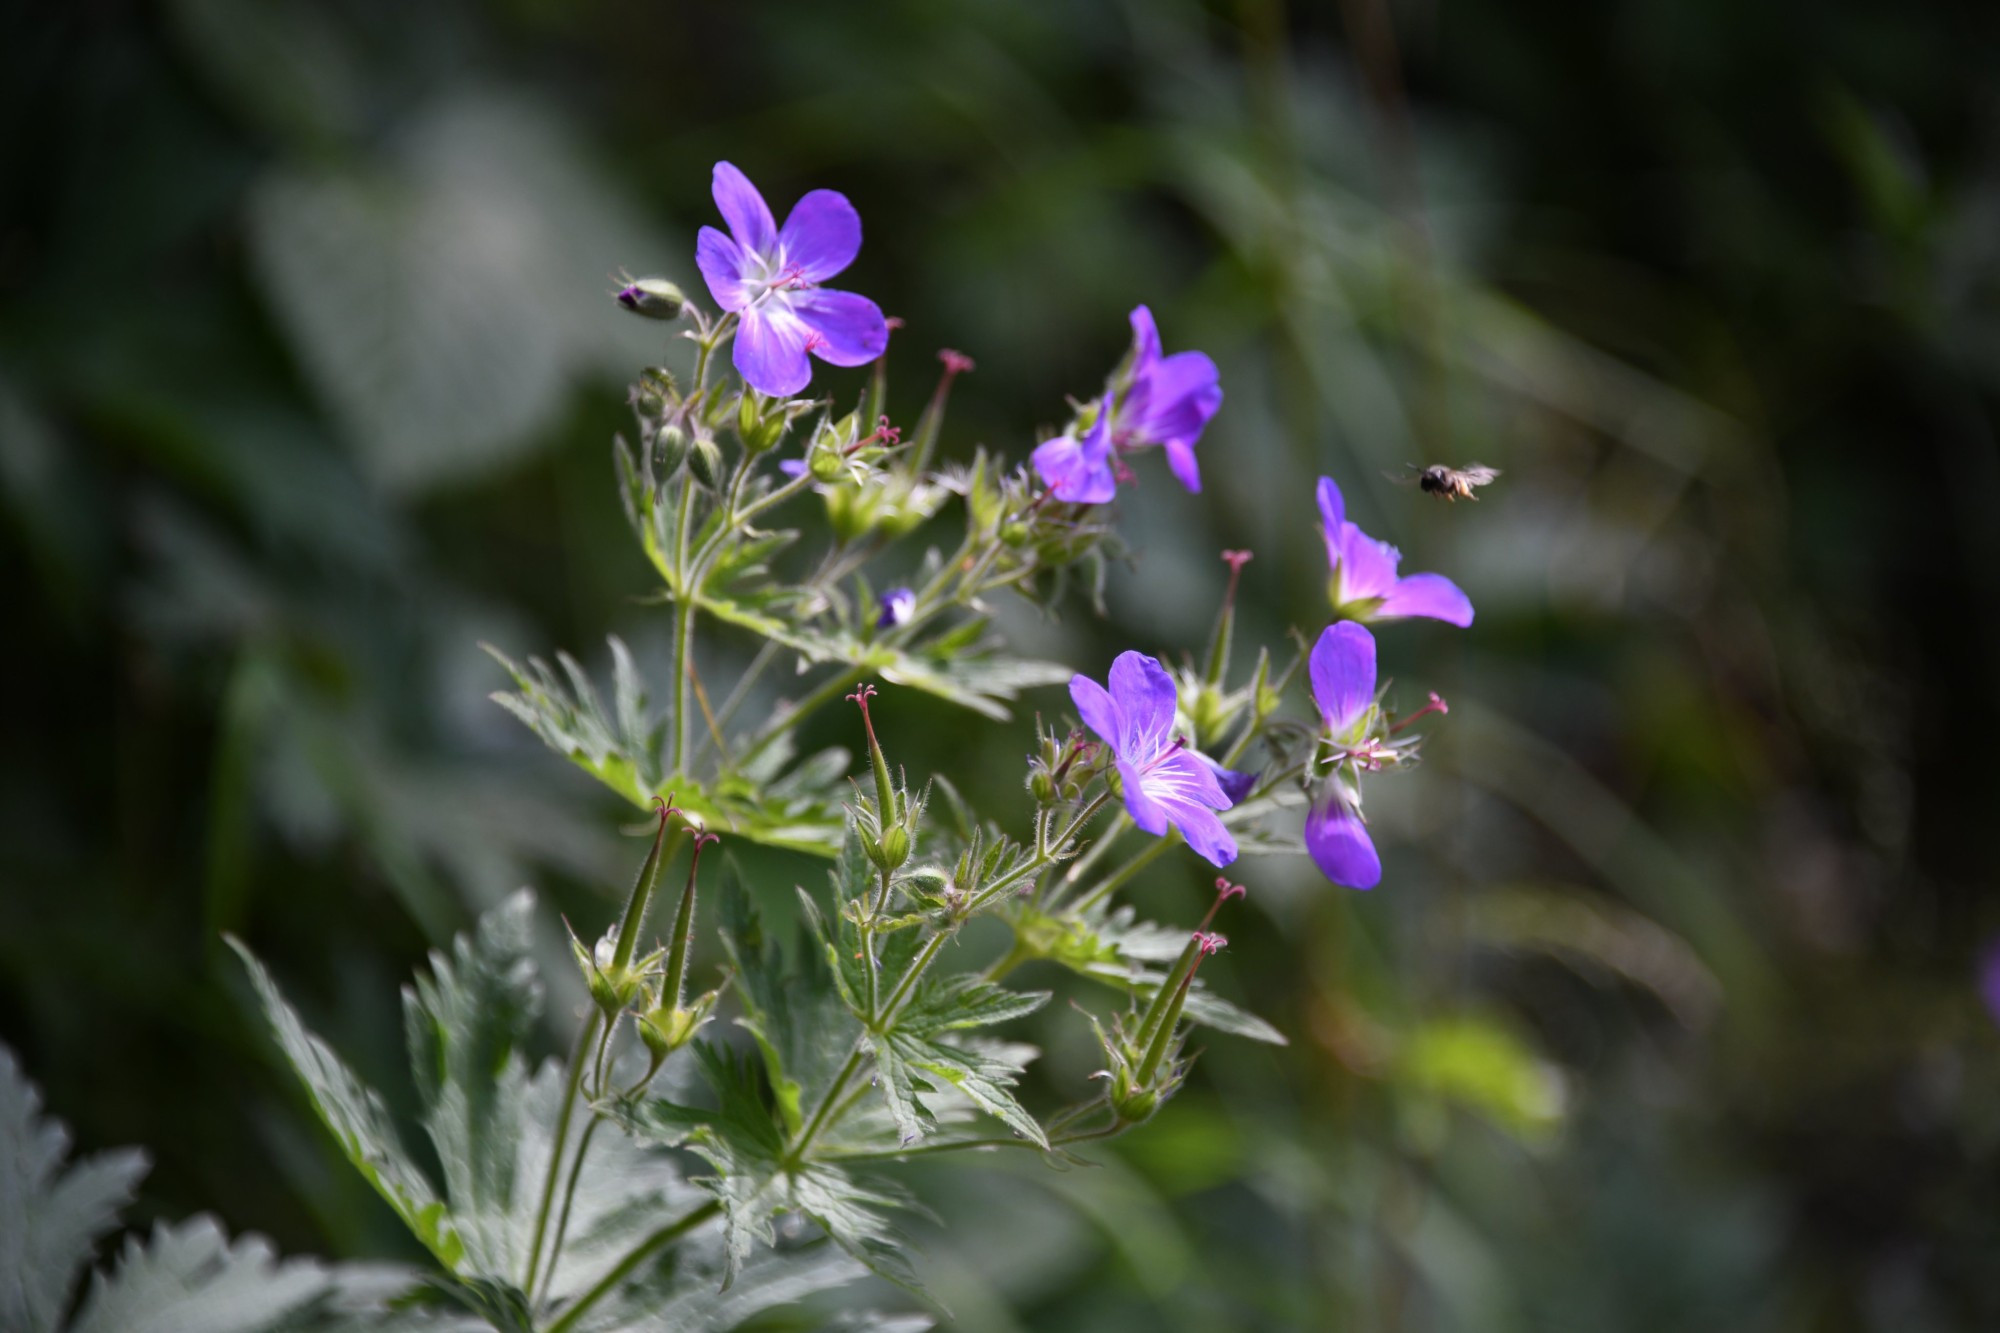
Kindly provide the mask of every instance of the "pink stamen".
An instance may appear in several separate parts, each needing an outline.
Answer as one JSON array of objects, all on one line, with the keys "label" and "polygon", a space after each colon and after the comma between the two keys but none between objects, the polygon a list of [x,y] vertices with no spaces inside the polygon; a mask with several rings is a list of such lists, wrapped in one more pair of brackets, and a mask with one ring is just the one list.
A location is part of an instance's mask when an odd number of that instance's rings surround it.
[{"label": "pink stamen", "polygon": [[950,377],[974,370],[976,366],[972,358],[954,349],[945,348],[939,350],[938,357],[945,367],[945,376]]},{"label": "pink stamen", "polygon": [[1429,693],[1429,700],[1424,706],[1399,721],[1390,728],[1390,734],[1397,734],[1428,713],[1436,712],[1440,715],[1448,715],[1449,709],[1447,702],[1434,691]]}]

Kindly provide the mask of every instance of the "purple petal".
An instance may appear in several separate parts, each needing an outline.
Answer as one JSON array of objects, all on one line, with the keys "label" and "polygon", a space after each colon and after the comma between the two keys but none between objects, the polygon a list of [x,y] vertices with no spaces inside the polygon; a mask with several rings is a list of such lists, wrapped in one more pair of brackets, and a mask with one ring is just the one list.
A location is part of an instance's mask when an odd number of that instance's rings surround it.
[{"label": "purple petal", "polygon": [[772,214],[760,193],[738,168],[725,161],[716,163],[713,173],[712,192],[714,200],[737,244],[758,256],[770,256],[776,249],[777,233]]},{"label": "purple petal", "polygon": [[1368,537],[1357,525],[1347,522],[1340,529],[1338,569],[1341,601],[1348,602],[1387,597],[1395,587],[1400,554],[1394,546]]},{"label": "purple petal", "polygon": [[1116,752],[1119,742],[1120,722],[1116,704],[1104,687],[1088,677],[1079,673],[1072,677],[1069,685],[1071,697],[1085,725]]},{"label": "purple petal", "polygon": [[1216,766],[1204,756],[1183,747],[1170,750],[1157,759],[1144,775],[1148,794],[1175,818],[1180,808],[1190,806],[1212,810],[1232,808],[1233,802],[1221,787]]},{"label": "purple petal", "polygon": [[802,459],[786,459],[780,461],[777,465],[779,471],[790,477],[795,478],[805,474],[808,469],[807,463]]},{"label": "purple petal", "polygon": [[1109,461],[1109,450],[1104,446],[1103,431],[1094,428],[1082,443],[1067,434],[1046,441],[1034,450],[1030,460],[1039,476],[1059,501],[1080,504],[1105,504],[1116,496],[1116,480]]},{"label": "purple petal", "polygon": [[1167,443],[1180,440],[1192,446],[1219,408],[1223,397],[1215,364],[1205,353],[1190,351],[1178,353],[1159,362],[1145,376],[1142,384],[1135,387],[1131,428],[1148,442]]},{"label": "purple petal", "polygon": [[1121,758],[1116,765],[1121,780],[1126,808],[1135,825],[1143,831],[1156,836],[1164,835],[1169,827],[1166,812],[1155,802],[1145,788],[1140,772],[1136,767]]},{"label": "purple petal", "polygon": [[1214,760],[1196,751],[1197,756],[1210,766],[1222,792],[1232,807],[1247,798],[1257,785],[1258,775],[1253,772],[1245,772],[1226,769]]},{"label": "purple petal", "polygon": [[893,628],[901,625],[908,620],[915,607],[915,591],[908,587],[900,587],[883,592],[878,598],[879,613],[876,624],[877,629]]},{"label": "purple petal", "polygon": [[809,289],[792,294],[789,303],[794,314],[816,335],[808,349],[824,360],[839,366],[863,365],[878,359],[887,348],[888,327],[877,303],[856,294],[823,289]]},{"label": "purple petal", "polygon": [[1381,881],[1381,861],[1363,823],[1355,812],[1337,795],[1330,795],[1310,809],[1305,826],[1305,841],[1308,852],[1322,873],[1335,884],[1358,889],[1370,889]]},{"label": "purple petal", "polygon": [[1474,618],[1474,610],[1466,594],[1447,578],[1436,573],[1420,573],[1397,580],[1389,594],[1374,614],[1376,618],[1427,617],[1462,627],[1470,626]]},{"label": "purple petal", "polygon": [[711,293],[720,307],[728,311],[741,311],[748,303],[742,278],[746,258],[740,246],[726,234],[711,227],[703,226],[698,234],[697,263]]},{"label": "purple petal", "polygon": [[805,388],[812,372],[806,350],[808,331],[804,324],[785,309],[768,300],[743,312],[732,352],[732,362],[747,384],[772,397],[789,397]]},{"label": "purple petal", "polygon": [[1161,358],[1161,345],[1156,323],[1148,306],[1142,304],[1130,311],[1129,320],[1133,335],[1134,358],[1133,369],[1135,374],[1142,374]]},{"label": "purple petal", "polygon": [[1140,652],[1128,650],[1115,659],[1108,676],[1109,692],[1117,707],[1121,731],[1115,742],[1119,757],[1144,765],[1169,744],[1177,702],[1177,691],[1171,676],[1157,660]]},{"label": "purple petal", "polygon": [[1344,498],[1337,484],[1329,477],[1322,477],[1319,481],[1317,491],[1318,506],[1321,514],[1321,526],[1330,543],[1337,539],[1345,524]]},{"label": "purple petal", "polygon": [[801,277],[814,284],[823,283],[847,268],[857,256],[862,241],[861,220],[852,203],[842,193],[820,188],[803,195],[787,217],[778,238],[786,268],[795,268]]},{"label": "purple petal", "polygon": [[1173,812],[1171,817],[1192,849],[1217,868],[1226,867],[1238,858],[1238,848],[1234,839],[1213,811],[1202,807],[1190,807],[1184,810]]},{"label": "purple petal", "polygon": [[1359,624],[1343,620],[1327,627],[1312,648],[1308,664],[1311,692],[1329,728],[1336,733],[1343,732],[1361,716],[1374,700],[1377,678],[1377,655],[1374,637]]},{"label": "purple petal", "polygon": [[1192,444],[1178,440],[1168,440],[1164,447],[1169,466],[1176,477],[1189,492],[1199,494],[1201,490],[1200,472]]}]

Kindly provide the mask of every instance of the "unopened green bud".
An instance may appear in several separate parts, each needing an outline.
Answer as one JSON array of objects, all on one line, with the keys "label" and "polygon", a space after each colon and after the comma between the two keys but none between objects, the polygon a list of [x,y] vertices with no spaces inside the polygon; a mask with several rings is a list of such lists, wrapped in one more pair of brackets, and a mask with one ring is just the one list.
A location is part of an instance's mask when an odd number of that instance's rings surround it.
[{"label": "unopened green bud", "polygon": [[690,446],[686,432],[677,425],[668,425],[658,433],[656,444],[662,476],[671,478],[688,459]]},{"label": "unopened green bud", "polygon": [[1054,800],[1057,790],[1057,785],[1049,770],[1037,767],[1030,775],[1029,788],[1036,801],[1043,805],[1050,804]]},{"label": "unopened green bud", "polygon": [[607,1018],[612,1018],[626,1009],[640,993],[641,977],[635,969],[615,964],[605,967],[593,967],[586,969],[586,980],[592,1000]]},{"label": "unopened green bud", "polygon": [[881,870],[892,871],[899,867],[908,859],[911,843],[908,832],[899,822],[886,825],[878,839],[870,840],[865,844],[869,857]]},{"label": "unopened green bud", "polygon": [[687,454],[689,471],[698,482],[712,491],[720,491],[722,480],[723,459],[720,447],[712,437],[704,435],[693,440]]},{"label": "unopened green bud", "polygon": [[1012,520],[1003,525],[1000,530],[1000,538],[1003,543],[1011,548],[1019,548],[1026,544],[1031,534],[1030,525],[1023,520]]},{"label": "unopened green bud", "polygon": [[1151,1089],[1128,1089],[1122,1093],[1114,1086],[1111,1096],[1111,1103],[1121,1121],[1127,1124],[1139,1124],[1150,1118],[1159,1105],[1159,1093]]},{"label": "unopened green bud", "polygon": [[845,461],[837,449],[823,445],[814,447],[808,458],[808,469],[816,481],[829,484],[839,480],[845,471]]},{"label": "unopened green bud", "polygon": [[671,1006],[658,1006],[644,1014],[637,1025],[638,1034],[655,1061],[661,1061],[688,1042],[703,1023],[706,1016],[697,1010]]},{"label": "unopened green bud", "polygon": [[626,281],[615,294],[615,298],[622,307],[643,317],[658,320],[671,320],[679,317],[685,308],[686,298],[680,289],[673,283],[661,278],[647,277]]},{"label": "unopened green bud", "polygon": [[747,390],[740,395],[737,425],[738,435],[746,451],[754,455],[774,447],[782,438],[788,423],[783,410],[772,410],[771,404],[755,391]]}]

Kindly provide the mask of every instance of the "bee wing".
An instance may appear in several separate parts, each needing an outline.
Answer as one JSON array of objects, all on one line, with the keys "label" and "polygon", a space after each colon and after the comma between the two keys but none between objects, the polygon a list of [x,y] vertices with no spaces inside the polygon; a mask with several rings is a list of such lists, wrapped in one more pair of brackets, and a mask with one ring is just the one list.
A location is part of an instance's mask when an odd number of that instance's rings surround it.
[{"label": "bee wing", "polygon": [[1458,470],[1458,474],[1468,485],[1477,486],[1488,484],[1502,474],[1498,469],[1475,463]]},{"label": "bee wing", "polygon": [[1407,471],[1385,470],[1382,475],[1387,479],[1400,485],[1414,485],[1420,478],[1424,470],[1422,466],[1414,463],[1404,463],[1403,467]]}]

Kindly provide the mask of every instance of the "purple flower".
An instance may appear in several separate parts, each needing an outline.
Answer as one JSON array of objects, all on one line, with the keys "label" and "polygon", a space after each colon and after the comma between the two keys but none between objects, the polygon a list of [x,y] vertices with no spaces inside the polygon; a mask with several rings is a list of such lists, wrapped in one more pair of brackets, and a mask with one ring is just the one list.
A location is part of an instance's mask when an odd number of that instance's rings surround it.
[{"label": "purple flower", "polygon": [[[1326,628],[1312,650],[1308,662],[1311,691],[1327,730],[1337,741],[1356,742],[1375,703],[1377,670],[1375,641],[1362,625],[1343,620]],[[1309,810],[1305,826],[1306,848],[1317,866],[1334,883],[1359,889],[1373,888],[1381,879],[1381,862],[1352,797],[1337,778],[1329,782]]]},{"label": "purple flower", "polygon": [[1391,545],[1370,538],[1344,516],[1344,498],[1332,478],[1321,477],[1318,487],[1322,531],[1333,572],[1332,599],[1340,613],[1356,620],[1375,621],[1414,617],[1434,618],[1462,627],[1471,625],[1474,613],[1469,599],[1454,583],[1438,574],[1424,573],[1401,577],[1396,574],[1401,554]]},{"label": "purple flower", "polygon": [[883,592],[878,598],[879,613],[876,625],[878,629],[887,629],[899,626],[908,620],[915,607],[916,598],[913,590],[908,587],[900,587]]},{"label": "purple flower", "polygon": [[1123,453],[1156,445],[1164,448],[1171,471],[1191,493],[1202,489],[1194,447],[1206,425],[1218,410],[1222,400],[1217,367],[1207,353],[1186,351],[1163,357],[1157,327],[1148,306],[1134,307],[1129,316],[1134,342],[1129,386],[1118,402],[1111,433],[1113,446]]},{"label": "purple flower", "polygon": [[1112,463],[1110,439],[1112,400],[1108,394],[1100,405],[1091,425],[1080,440],[1070,433],[1046,441],[1034,450],[1031,461],[1038,475],[1059,501],[1078,504],[1108,503],[1115,495],[1116,483]]},{"label": "purple flower", "polygon": [[844,194],[816,189],[799,200],[780,229],[760,193],[732,163],[718,162],[713,170],[713,196],[731,234],[704,226],[698,236],[697,261],[713,297],[721,307],[740,316],[732,360],[745,382],[762,393],[782,398],[802,391],[810,380],[809,352],[836,366],[857,366],[873,361],[887,349],[888,328],[879,306],[864,297],[819,286],[849,266],[861,247],[859,215]]},{"label": "purple flower", "polygon": [[1990,1015],[1996,1023],[2000,1023],[2000,938],[1996,938],[1988,944],[1981,957],[1979,983],[1981,997]]},{"label": "purple flower", "polygon": [[1237,856],[1237,845],[1214,812],[1232,807],[1209,764],[1172,734],[1178,696],[1171,676],[1156,659],[1132,650],[1118,655],[1109,672],[1109,690],[1080,674],[1071,677],[1070,693],[1086,725],[1114,751],[1128,814],[1139,828],[1157,836],[1166,834],[1169,824],[1178,829],[1197,853],[1218,867],[1230,864]]}]

